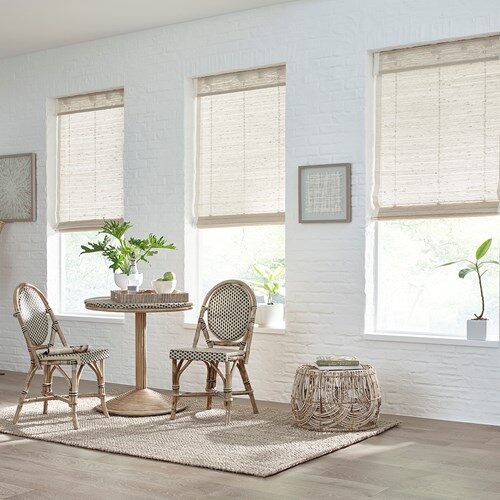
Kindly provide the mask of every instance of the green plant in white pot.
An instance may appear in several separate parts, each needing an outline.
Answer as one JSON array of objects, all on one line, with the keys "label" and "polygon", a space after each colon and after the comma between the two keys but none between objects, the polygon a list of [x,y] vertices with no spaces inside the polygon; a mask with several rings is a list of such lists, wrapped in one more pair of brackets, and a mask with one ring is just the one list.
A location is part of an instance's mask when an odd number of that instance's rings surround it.
[{"label": "green plant in white pot", "polygon": [[161,293],[163,294],[168,293],[172,293],[175,289],[177,282],[175,274],[170,271],[166,271],[162,277],[152,281],[153,287],[157,293]]},{"label": "green plant in white pot", "polygon": [[119,221],[106,221],[99,233],[104,235],[103,239],[97,242],[91,242],[81,246],[82,251],[81,254],[100,253],[110,262],[109,267],[115,272],[114,277],[115,283],[120,289],[125,290],[131,287],[137,289],[142,283],[143,279],[143,275],[137,271],[137,263],[141,261],[148,263],[150,258],[158,253],[160,249],[175,249],[174,243],[167,243],[164,237],[159,237],[153,234],[149,234],[146,238],[142,239],[133,237],[125,238],[127,232],[132,226],[131,222]]},{"label": "green plant in white pot", "polygon": [[476,249],[475,256],[475,260],[463,259],[446,263],[438,267],[442,267],[460,263],[466,263],[466,266],[459,270],[458,277],[462,279],[471,274],[477,278],[479,291],[481,302],[481,309],[479,314],[474,314],[475,317],[467,320],[467,338],[470,340],[486,340],[487,336],[487,329],[488,319],[484,317],[485,311],[485,300],[483,284],[483,276],[488,270],[488,266],[500,265],[500,262],[493,260],[485,260],[485,257],[492,244],[492,238],[486,240]]},{"label": "green plant in white pot", "polygon": [[257,292],[265,296],[266,304],[258,304],[256,315],[256,323],[261,326],[279,326],[283,323],[284,313],[283,304],[274,302],[276,297],[282,288],[285,272],[285,267],[281,264],[277,264],[271,267],[260,264],[254,264],[253,269],[257,277],[253,282],[253,286]]}]

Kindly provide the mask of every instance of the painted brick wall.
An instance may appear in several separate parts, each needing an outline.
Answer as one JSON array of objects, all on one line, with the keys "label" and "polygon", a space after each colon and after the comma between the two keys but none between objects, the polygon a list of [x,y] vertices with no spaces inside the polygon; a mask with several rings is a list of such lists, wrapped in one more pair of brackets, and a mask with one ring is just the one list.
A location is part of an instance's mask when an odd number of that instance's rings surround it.
[{"label": "painted brick wall", "polygon": [[[150,279],[167,264],[181,276],[193,270],[189,259],[184,259],[190,241],[185,220],[186,204],[190,202],[185,183],[189,176],[192,134],[190,77],[287,62],[286,144],[287,166],[287,331],[284,335],[256,334],[249,368],[259,399],[287,401],[296,365],[324,352],[351,352],[376,365],[384,393],[384,411],[411,415],[500,424],[500,366],[498,349],[363,340],[365,305],[365,264],[372,256],[366,250],[366,132],[371,108],[369,50],[494,32],[500,29],[500,14],[496,0],[420,0],[308,1],[291,3],[80,44],[0,61],[0,150],[3,154],[32,151],[38,154],[38,222],[8,225],[0,237],[0,366],[12,370],[26,370],[27,357],[18,327],[12,316],[11,292],[19,281],[31,281],[46,289],[48,280],[47,264],[55,259],[47,249],[47,201],[46,197],[47,137],[47,102],[54,97],[123,86],[126,92],[125,131],[125,183],[126,217],[145,230],[163,233],[178,244],[180,251],[159,257],[145,276]],[[298,225],[297,220],[297,165],[347,161],[353,163],[353,221],[349,224]],[[64,320],[63,324],[71,341],[85,341],[109,347],[108,381],[133,383],[134,346],[132,318],[127,318],[125,325]],[[170,387],[168,348],[191,341],[193,331],[183,329],[181,315],[151,315],[149,323],[149,375],[151,387]],[[201,370],[194,370],[191,380],[201,382]]]}]

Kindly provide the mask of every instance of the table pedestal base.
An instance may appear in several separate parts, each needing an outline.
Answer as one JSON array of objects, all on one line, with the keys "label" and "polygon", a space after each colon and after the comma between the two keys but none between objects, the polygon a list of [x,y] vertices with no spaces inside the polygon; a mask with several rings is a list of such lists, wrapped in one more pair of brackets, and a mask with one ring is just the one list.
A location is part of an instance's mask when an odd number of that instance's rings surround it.
[{"label": "table pedestal base", "polygon": [[[110,415],[137,417],[153,416],[169,414],[171,410],[171,397],[160,393],[148,388],[143,389],[134,389],[107,401],[107,408]],[[178,405],[177,412],[185,410],[186,406]],[[95,408],[101,412],[103,411],[100,405]]]}]

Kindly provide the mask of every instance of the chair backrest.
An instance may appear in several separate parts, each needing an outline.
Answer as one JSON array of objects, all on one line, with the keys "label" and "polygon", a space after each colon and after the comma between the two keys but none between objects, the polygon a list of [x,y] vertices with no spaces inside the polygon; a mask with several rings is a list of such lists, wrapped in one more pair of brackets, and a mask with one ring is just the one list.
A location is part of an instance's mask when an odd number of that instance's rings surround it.
[{"label": "chair backrest", "polygon": [[[228,280],[215,285],[207,294],[202,305],[197,332],[195,339],[195,346],[198,340],[201,328],[208,346],[219,345],[232,345],[248,351],[250,346],[257,305],[254,291],[245,283],[238,280]],[[204,318],[205,312],[207,316],[206,324]],[[216,339],[211,338],[212,334]]]},{"label": "chair backrest", "polygon": [[33,361],[37,362],[36,350],[41,349],[53,344],[56,333],[65,346],[66,342],[45,296],[39,289],[32,285],[27,283],[22,283],[15,288],[13,299],[14,303],[14,316],[18,319],[29,350]]}]

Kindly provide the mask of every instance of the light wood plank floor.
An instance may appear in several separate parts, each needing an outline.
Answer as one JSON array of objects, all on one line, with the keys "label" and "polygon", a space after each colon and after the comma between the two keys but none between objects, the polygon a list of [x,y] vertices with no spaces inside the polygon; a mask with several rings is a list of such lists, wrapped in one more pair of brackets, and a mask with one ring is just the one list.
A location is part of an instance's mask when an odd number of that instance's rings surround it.
[{"label": "light wood plank floor", "polygon": [[[146,498],[220,498],[281,499],[330,498],[346,500],[367,498],[408,500],[417,499],[500,499],[500,427],[456,423],[418,418],[400,417],[401,426],[361,443],[306,463],[269,478],[257,478],[82,449],[56,444],[29,440],[0,434],[0,498],[32,499],[87,498],[125,499]],[[15,405],[24,378],[23,374],[8,372],[0,378],[0,407]],[[119,392],[125,387],[108,383],[108,392]],[[90,389],[91,382],[82,382],[82,391]],[[57,380],[56,390],[63,390],[62,381]]]}]

